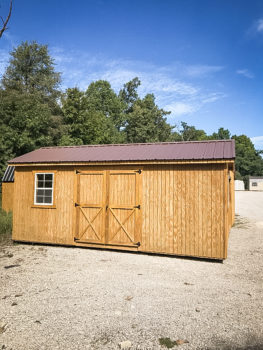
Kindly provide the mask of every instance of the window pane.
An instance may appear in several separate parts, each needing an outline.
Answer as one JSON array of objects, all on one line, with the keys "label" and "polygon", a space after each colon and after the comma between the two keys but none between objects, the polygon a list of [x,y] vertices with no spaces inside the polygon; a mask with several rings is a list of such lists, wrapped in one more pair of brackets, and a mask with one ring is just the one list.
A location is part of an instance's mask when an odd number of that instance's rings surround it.
[{"label": "window pane", "polygon": [[53,174],[46,174],[45,176],[45,180],[48,181],[52,181],[53,179]]},{"label": "window pane", "polygon": [[52,197],[44,197],[44,203],[49,204],[53,203],[52,202]]},{"label": "window pane", "polygon": [[37,179],[40,181],[44,181],[44,174],[37,174]]},{"label": "window pane", "polygon": [[52,190],[45,190],[44,194],[46,195],[44,196],[48,196],[51,197],[52,195]]},{"label": "window pane", "polygon": [[40,196],[37,196],[36,199],[36,204],[40,204],[43,203],[44,197]]},{"label": "window pane", "polygon": [[36,191],[37,196],[44,196],[44,190],[40,189],[37,189],[37,193]]},{"label": "window pane", "polygon": [[43,188],[44,186],[44,182],[43,181],[39,181],[38,179],[37,186],[39,188]]},{"label": "window pane", "polygon": [[53,182],[54,178],[54,174],[44,173],[39,173],[37,175],[36,173],[36,178],[35,199],[35,204],[52,205],[53,201],[53,188],[54,184]]},{"label": "window pane", "polygon": [[50,181],[45,181],[45,188],[52,188],[53,186],[52,187],[52,182]]}]

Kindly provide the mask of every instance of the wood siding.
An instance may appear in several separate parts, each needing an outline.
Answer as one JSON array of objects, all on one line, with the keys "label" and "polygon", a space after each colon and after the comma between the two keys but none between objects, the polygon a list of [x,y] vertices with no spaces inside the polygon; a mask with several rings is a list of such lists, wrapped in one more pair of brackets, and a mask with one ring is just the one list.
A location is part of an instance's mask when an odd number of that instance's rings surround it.
[{"label": "wood siding", "polygon": [[16,169],[15,174],[16,178],[15,185],[14,206],[13,217],[13,239],[16,240],[51,243],[72,245],[74,236],[73,237],[74,205],[74,190],[75,174],[72,168],[68,167],[62,168],[45,168],[45,170],[56,170],[55,176],[54,201],[56,204],[55,208],[34,207],[34,178],[33,170],[40,170],[35,168],[22,168]]},{"label": "wood siding", "polygon": [[224,190],[223,165],[182,165],[180,166],[156,166],[144,168],[142,182],[143,180],[142,231],[142,244],[141,249],[147,251],[192,256],[219,258],[223,258],[224,254]]},{"label": "wood siding", "polygon": [[7,183],[2,183],[2,209],[7,212],[12,211],[13,209],[14,188],[14,183],[12,182],[5,182]]},{"label": "wood siding", "polygon": [[[136,229],[134,233],[140,240],[140,247],[108,246],[103,244],[100,246],[113,249],[136,250],[150,252],[221,259],[226,258],[228,234],[232,221],[234,207],[233,196],[233,186],[231,186],[231,206],[227,204],[227,194],[228,172],[227,165],[223,163],[211,164],[160,164],[137,166],[88,166],[21,167],[16,169],[13,240],[73,245],[96,246],[92,244],[79,243],[74,241],[77,231],[84,227],[87,222],[78,216],[79,207],[75,207],[75,203],[82,200],[78,190],[78,176],[75,171],[103,171],[107,173],[104,183],[112,182],[116,190],[111,189],[96,201],[105,203],[96,203],[91,200],[92,204],[105,204],[107,200],[111,199],[115,201],[114,205],[131,204],[140,205],[140,209],[136,209]],[[39,208],[33,207],[33,198],[34,188],[33,171],[55,169],[56,184],[54,190],[56,208]],[[124,171],[130,170],[137,171],[142,168],[141,174],[136,174],[138,186],[134,188],[134,178],[123,174],[121,182],[116,182],[115,175],[111,181],[109,173],[119,170]],[[132,215],[132,219],[118,234],[122,241],[127,239],[124,228],[129,232],[134,232],[134,220]],[[108,215],[103,219],[106,235],[110,233],[108,224],[114,219]],[[124,222],[129,211],[121,213],[121,209],[115,209],[116,216]],[[135,189],[129,194],[124,192],[126,177],[128,186]],[[94,220],[94,229],[101,233],[104,229]],[[89,219],[97,213],[91,209],[85,209]],[[111,227],[115,232],[118,228],[116,222]],[[123,203],[117,200],[123,194]],[[135,190],[139,199],[135,201]],[[87,186],[90,180],[85,179]]]}]

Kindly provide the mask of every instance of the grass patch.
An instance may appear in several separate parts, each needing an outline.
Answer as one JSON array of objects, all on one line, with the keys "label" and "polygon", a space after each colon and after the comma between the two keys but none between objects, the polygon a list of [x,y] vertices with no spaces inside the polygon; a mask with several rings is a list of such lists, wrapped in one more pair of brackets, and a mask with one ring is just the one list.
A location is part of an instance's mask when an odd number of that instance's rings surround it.
[{"label": "grass patch", "polygon": [[0,244],[8,244],[8,246],[11,242],[12,230],[12,212],[8,212],[8,213],[3,210],[2,209],[1,204],[2,206],[2,197],[0,192]]},{"label": "grass patch", "polygon": [[171,348],[175,347],[173,346],[177,346],[187,343],[189,343],[189,341],[185,339],[178,339],[175,341],[171,340],[171,339],[167,337],[165,338],[159,338],[159,342],[162,347]]},{"label": "grass patch", "polygon": [[0,193],[0,244],[6,243],[10,243],[11,242],[12,228],[12,212],[5,212],[2,208],[2,193]]},{"label": "grass patch", "polygon": [[0,235],[11,235],[12,231],[12,212],[9,212],[7,213],[1,209],[0,210]]},{"label": "grass patch", "polygon": [[249,223],[247,219],[243,217],[239,216],[241,215],[236,214],[235,217],[235,221],[233,227],[244,229],[250,228],[249,227]]},{"label": "grass patch", "polygon": [[159,338],[159,342],[161,346],[163,346],[167,348],[172,348],[177,345],[177,342],[175,341],[173,341],[169,338]]}]

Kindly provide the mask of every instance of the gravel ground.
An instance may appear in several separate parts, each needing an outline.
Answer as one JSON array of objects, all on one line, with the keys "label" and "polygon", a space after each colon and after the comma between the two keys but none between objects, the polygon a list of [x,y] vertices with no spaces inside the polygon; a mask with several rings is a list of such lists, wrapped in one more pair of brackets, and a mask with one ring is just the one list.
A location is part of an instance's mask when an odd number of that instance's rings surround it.
[{"label": "gravel ground", "polygon": [[[0,349],[15,350],[66,349],[117,349],[119,343],[128,340],[132,343],[131,349],[161,349],[159,338],[181,339],[190,342],[177,346],[183,350],[194,349],[263,349],[262,269],[263,265],[262,237],[263,233],[263,192],[236,192],[237,210],[239,215],[230,235],[228,259],[223,263],[148,255],[86,249],[18,244],[0,246]],[[4,268],[11,265],[20,265],[8,269]]]}]

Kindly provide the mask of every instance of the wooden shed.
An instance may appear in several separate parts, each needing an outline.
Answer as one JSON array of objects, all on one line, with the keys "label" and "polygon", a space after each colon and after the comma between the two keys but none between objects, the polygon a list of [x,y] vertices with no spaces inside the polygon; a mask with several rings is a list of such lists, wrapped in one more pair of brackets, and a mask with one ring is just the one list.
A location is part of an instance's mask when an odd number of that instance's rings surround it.
[{"label": "wooden shed", "polygon": [[15,166],[14,206],[13,215],[13,240],[35,242],[159,253],[219,259],[227,258],[228,235],[234,219],[234,161],[235,153],[234,140],[217,141],[184,142],[141,144],[104,145],[42,148],[11,160],[9,164]]},{"label": "wooden shed", "polygon": [[12,166],[8,166],[6,170],[2,179],[2,209],[7,212],[12,211],[13,209],[14,186],[14,167]]}]

